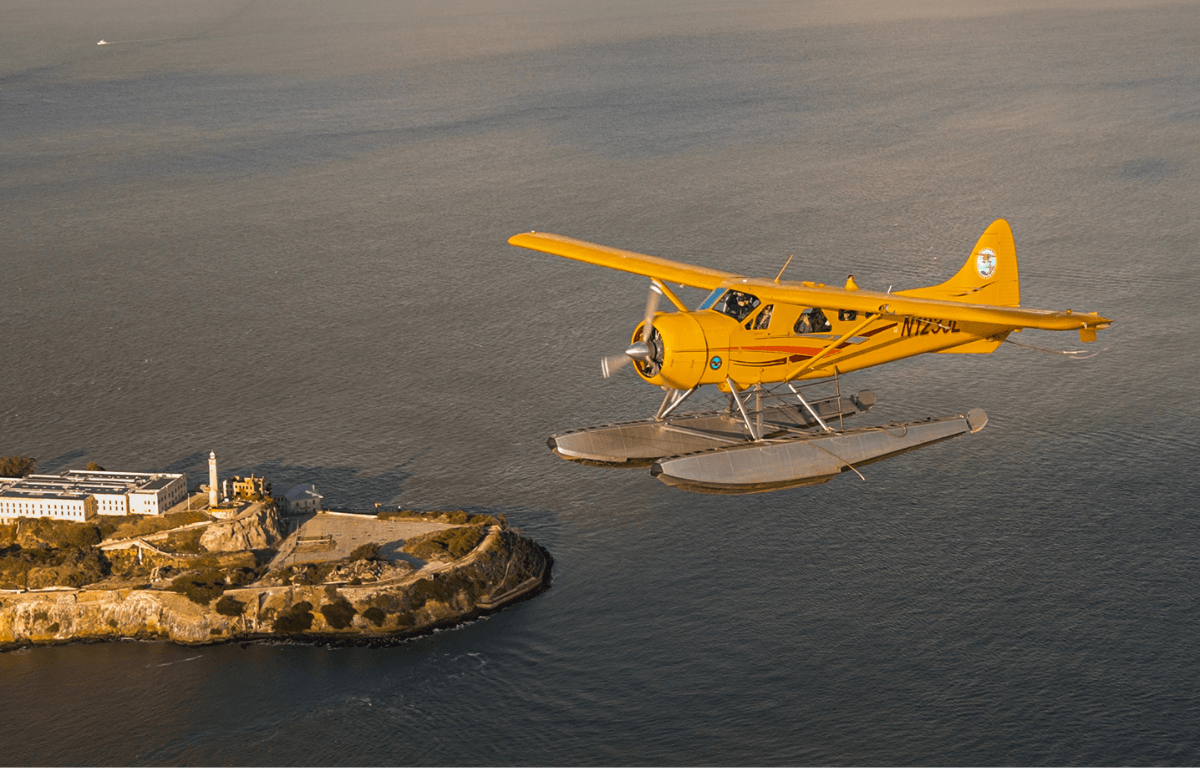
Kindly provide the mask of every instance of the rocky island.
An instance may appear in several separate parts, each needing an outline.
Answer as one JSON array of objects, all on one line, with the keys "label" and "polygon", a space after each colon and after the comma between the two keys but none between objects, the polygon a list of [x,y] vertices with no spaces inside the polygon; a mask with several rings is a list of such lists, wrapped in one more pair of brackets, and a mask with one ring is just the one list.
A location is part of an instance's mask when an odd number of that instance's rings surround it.
[{"label": "rocky island", "polygon": [[153,517],[97,515],[83,523],[35,517],[0,526],[0,648],[133,638],[199,644],[276,639],[353,644],[389,644],[476,618],[536,594],[549,584],[552,559],[544,549],[509,526],[504,517],[453,512],[386,511],[375,514],[320,512],[301,519],[281,519],[275,501],[241,499],[222,508],[177,511]]}]

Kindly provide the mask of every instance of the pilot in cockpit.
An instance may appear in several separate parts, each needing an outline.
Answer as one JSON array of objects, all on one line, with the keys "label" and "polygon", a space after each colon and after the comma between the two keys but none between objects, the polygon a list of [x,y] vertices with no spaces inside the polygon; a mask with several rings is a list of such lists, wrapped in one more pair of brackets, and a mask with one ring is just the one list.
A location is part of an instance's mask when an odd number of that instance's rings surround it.
[{"label": "pilot in cockpit", "polygon": [[730,290],[725,299],[723,313],[741,322],[758,306],[759,302],[755,296],[735,290]]}]

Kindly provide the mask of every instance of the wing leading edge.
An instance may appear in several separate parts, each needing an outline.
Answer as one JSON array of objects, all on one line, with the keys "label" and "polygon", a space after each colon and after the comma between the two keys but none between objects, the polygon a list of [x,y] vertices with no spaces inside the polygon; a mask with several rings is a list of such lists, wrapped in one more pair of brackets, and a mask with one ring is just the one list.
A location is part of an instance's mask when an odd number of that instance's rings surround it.
[{"label": "wing leading edge", "polygon": [[610,247],[551,233],[529,232],[512,236],[508,242],[512,245],[547,253],[682,285],[711,290],[730,283],[741,277],[734,274]]}]

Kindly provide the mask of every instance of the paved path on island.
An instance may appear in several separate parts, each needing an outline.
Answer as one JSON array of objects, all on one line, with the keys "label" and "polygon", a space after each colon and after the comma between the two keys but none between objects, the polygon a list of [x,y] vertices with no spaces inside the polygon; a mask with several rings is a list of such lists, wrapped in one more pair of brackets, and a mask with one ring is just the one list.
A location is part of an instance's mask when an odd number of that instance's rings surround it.
[{"label": "paved path on island", "polygon": [[[306,521],[286,539],[269,567],[273,569],[305,562],[320,562],[345,558],[358,546],[371,542],[380,543],[380,555],[392,560],[406,560],[419,569],[425,562],[400,551],[407,539],[427,533],[457,527],[449,524],[417,520],[380,520],[372,515],[363,515],[323,512]],[[327,536],[332,543],[324,547],[316,542]]]}]

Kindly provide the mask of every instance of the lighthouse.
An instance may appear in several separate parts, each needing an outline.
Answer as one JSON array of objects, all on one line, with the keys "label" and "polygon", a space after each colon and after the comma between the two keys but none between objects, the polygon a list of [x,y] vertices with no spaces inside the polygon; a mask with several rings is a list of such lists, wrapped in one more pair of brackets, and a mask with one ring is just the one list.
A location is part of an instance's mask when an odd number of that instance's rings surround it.
[{"label": "lighthouse", "polygon": [[209,461],[209,508],[218,507],[218,486],[217,463],[215,452],[210,452]]}]

